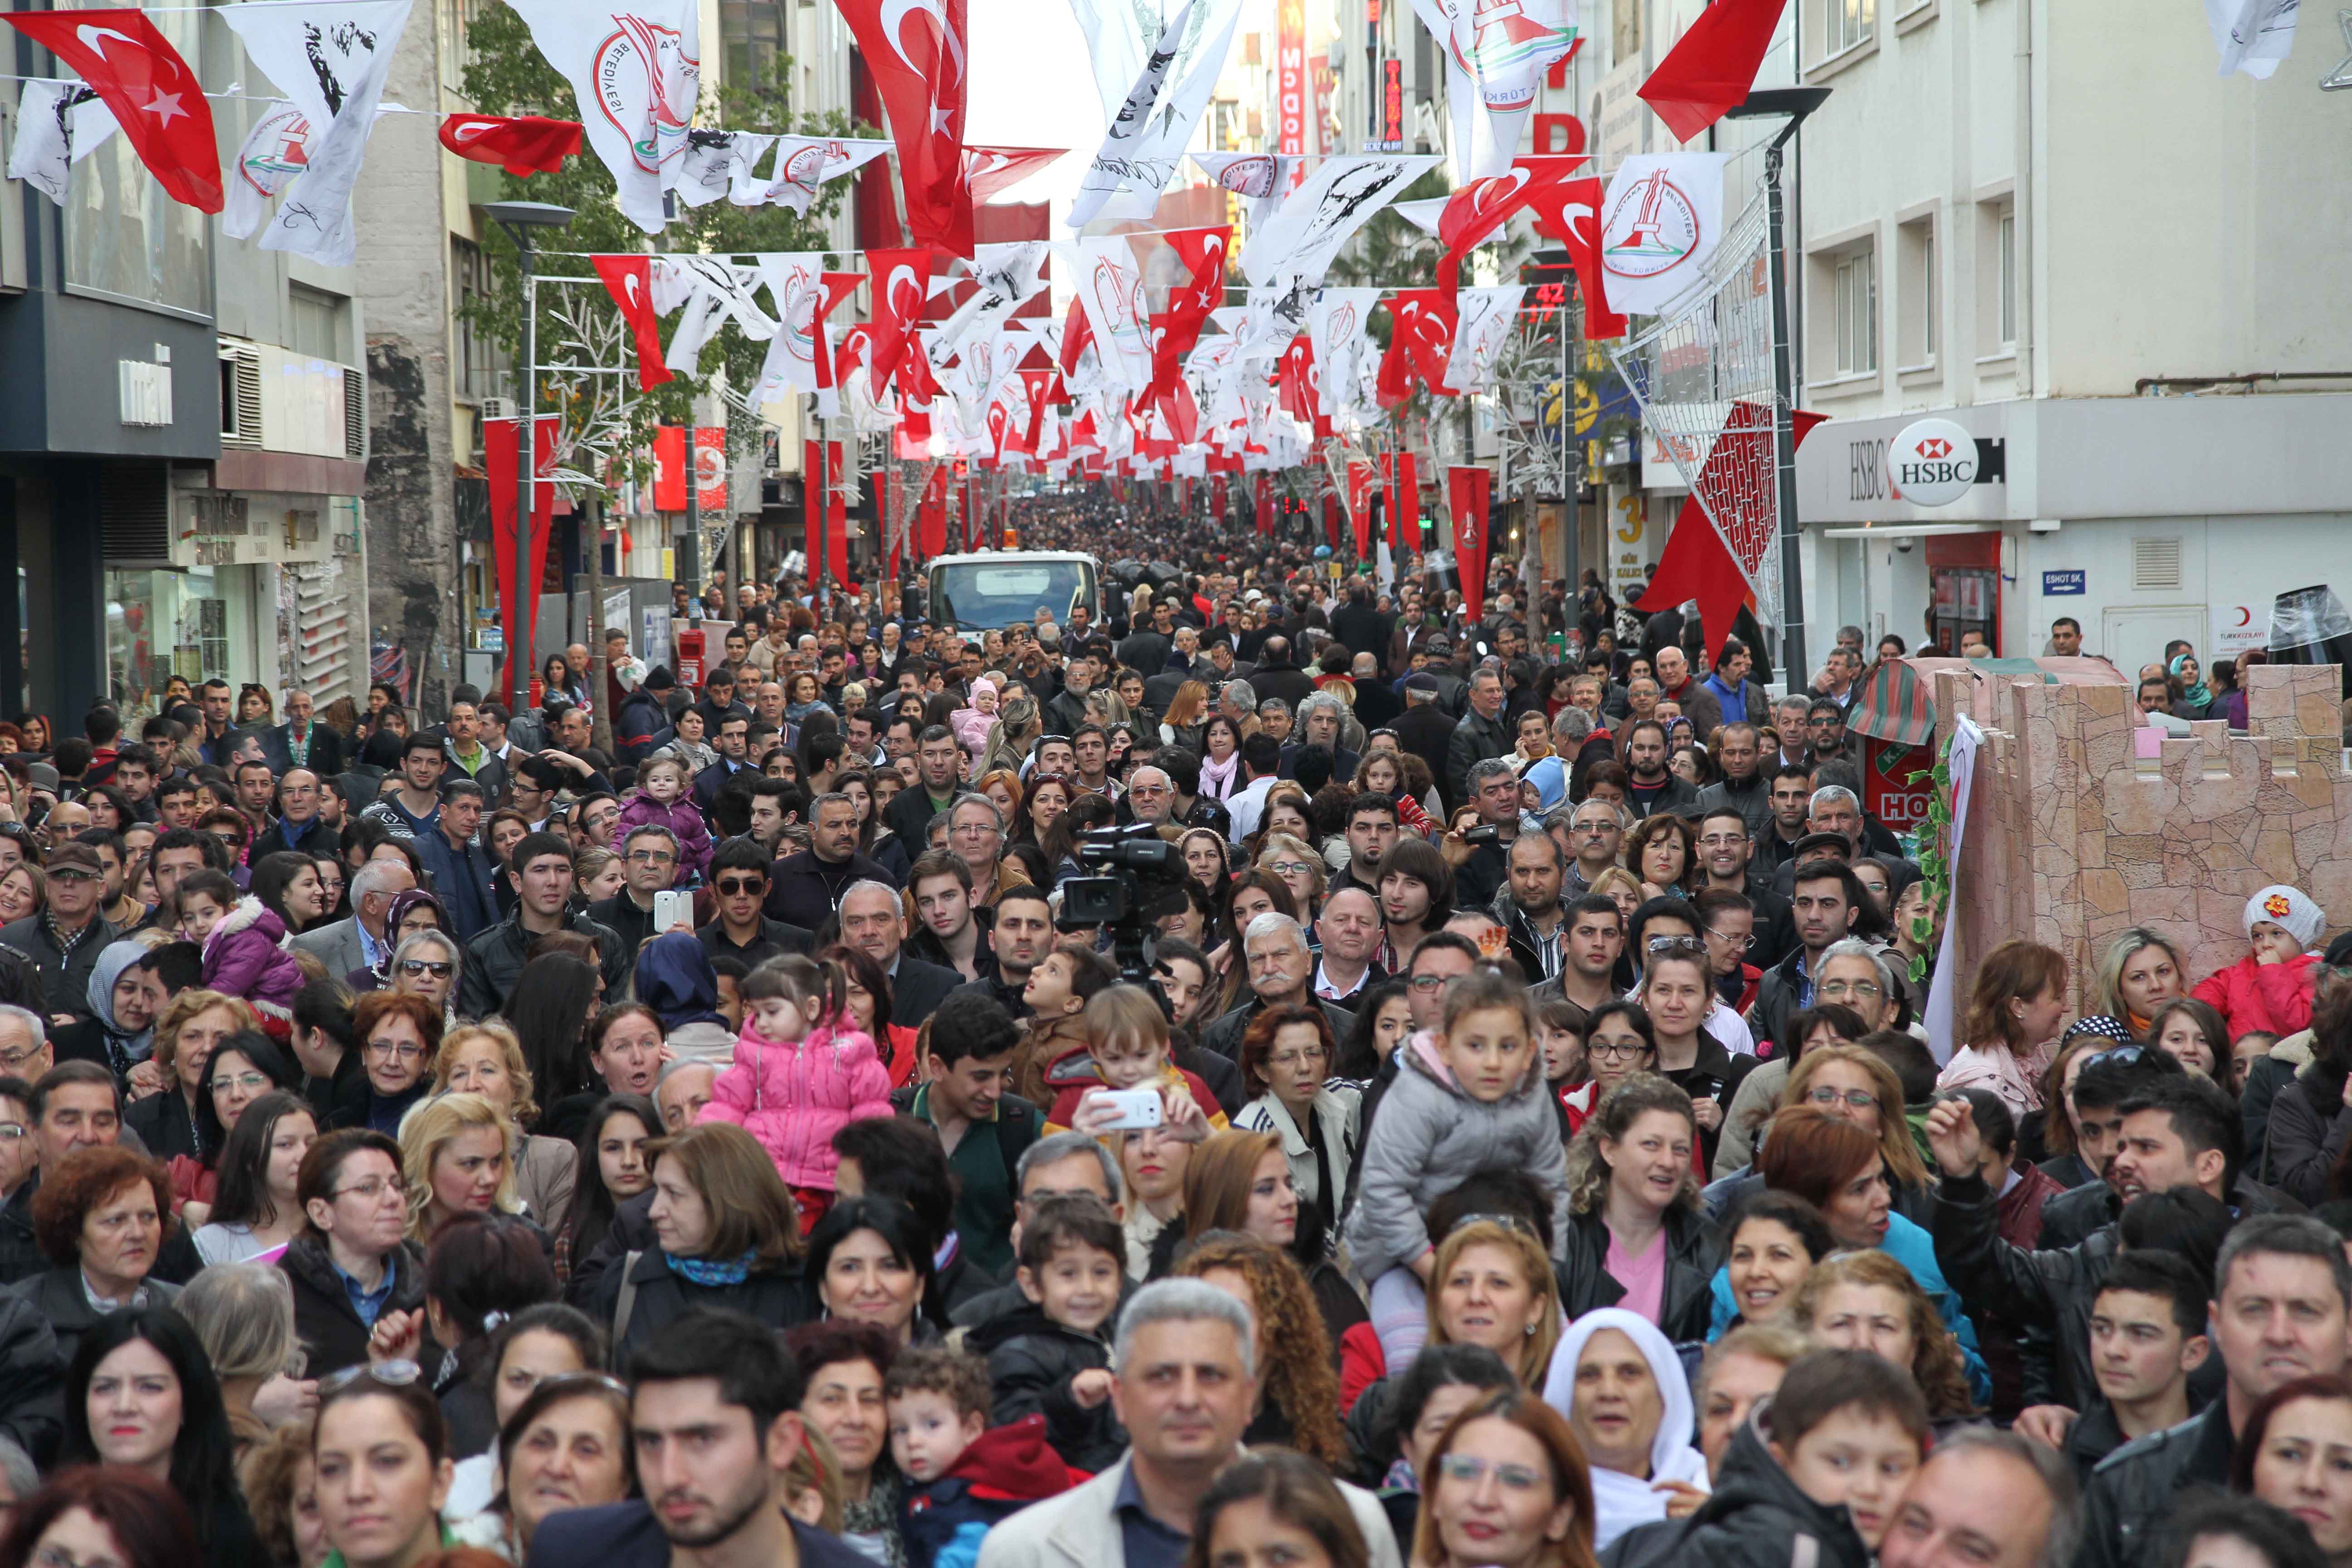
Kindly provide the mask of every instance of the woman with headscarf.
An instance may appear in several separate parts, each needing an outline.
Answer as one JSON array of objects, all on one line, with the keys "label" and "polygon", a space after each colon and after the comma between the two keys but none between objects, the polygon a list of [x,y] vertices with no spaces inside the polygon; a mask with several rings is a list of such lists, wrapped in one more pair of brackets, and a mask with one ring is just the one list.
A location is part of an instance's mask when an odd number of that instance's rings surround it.
[{"label": "woman with headscarf", "polygon": [[719,1013],[717,974],[700,941],[688,931],[672,931],[656,937],[640,951],[635,972],[636,998],[653,1010],[664,1029],[665,1043],[677,1059],[724,1061],[731,1057],[736,1035]]},{"label": "woman with headscarf", "polygon": [[419,930],[446,931],[449,928],[446,911],[436,895],[424,889],[412,888],[394,895],[385,911],[385,938],[380,944],[376,963],[352,973],[344,982],[355,994],[391,988],[395,953],[405,938]]},{"label": "woman with headscarf", "polygon": [[1695,1428],[1694,1405],[1682,1363],[1667,1338],[1649,1321],[1623,1309],[1605,1308],[1586,1312],[1569,1328],[1553,1356],[1543,1391],[1544,1401],[1567,1417],[1588,1458],[1595,1501],[1594,1548],[1601,1551],[1627,1530],[1666,1518],[1670,1501],[1701,1496],[1708,1489],[1706,1457],[1688,1440]]},{"label": "woman with headscarf", "polygon": [[154,1016],[162,995],[150,973],[138,967],[151,951],[136,940],[113,942],[100,952],[88,982],[86,994],[89,1016],[52,1035],[55,1062],[85,1059],[101,1063],[121,1078],[152,1055]]},{"label": "woman with headscarf", "polygon": [[2204,679],[2199,662],[2191,652],[2184,651],[2172,658],[2167,666],[2168,674],[2179,683],[2182,694],[2170,709],[2173,717],[2192,721],[2205,719],[2215,703],[2215,695]]}]

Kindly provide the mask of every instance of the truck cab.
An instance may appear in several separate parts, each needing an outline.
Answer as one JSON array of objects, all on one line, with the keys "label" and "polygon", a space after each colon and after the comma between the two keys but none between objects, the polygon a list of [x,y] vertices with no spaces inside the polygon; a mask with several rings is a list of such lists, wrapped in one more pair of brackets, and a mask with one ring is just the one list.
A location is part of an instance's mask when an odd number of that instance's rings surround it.
[{"label": "truck cab", "polygon": [[990,551],[938,557],[928,565],[929,613],[932,621],[982,630],[1031,622],[1039,608],[1048,609],[1056,623],[1067,625],[1073,606],[1085,605],[1097,626],[1101,623],[1102,610],[1099,563],[1090,555],[1071,552]]}]

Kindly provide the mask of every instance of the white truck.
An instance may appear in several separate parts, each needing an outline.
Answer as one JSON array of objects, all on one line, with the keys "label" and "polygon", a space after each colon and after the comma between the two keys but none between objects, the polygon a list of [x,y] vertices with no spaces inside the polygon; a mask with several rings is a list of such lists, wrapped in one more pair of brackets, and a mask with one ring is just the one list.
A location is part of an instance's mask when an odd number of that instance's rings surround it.
[{"label": "white truck", "polygon": [[1075,552],[985,551],[937,557],[928,565],[929,616],[933,622],[982,630],[1031,622],[1040,607],[1050,611],[1056,624],[1067,625],[1073,606],[1085,605],[1097,626],[1102,620],[1100,566],[1095,557]]}]

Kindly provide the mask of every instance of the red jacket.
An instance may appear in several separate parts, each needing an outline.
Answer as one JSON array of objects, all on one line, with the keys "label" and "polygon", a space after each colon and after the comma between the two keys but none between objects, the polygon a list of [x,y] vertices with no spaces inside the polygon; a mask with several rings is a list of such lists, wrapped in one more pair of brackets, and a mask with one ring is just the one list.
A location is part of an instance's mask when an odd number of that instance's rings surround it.
[{"label": "red jacket", "polygon": [[2308,952],[2279,963],[2261,964],[2252,954],[2213,974],[2193,988],[2192,996],[2211,1005],[2221,1014],[2231,1039],[2257,1029],[2284,1037],[2310,1026],[2319,955]]}]

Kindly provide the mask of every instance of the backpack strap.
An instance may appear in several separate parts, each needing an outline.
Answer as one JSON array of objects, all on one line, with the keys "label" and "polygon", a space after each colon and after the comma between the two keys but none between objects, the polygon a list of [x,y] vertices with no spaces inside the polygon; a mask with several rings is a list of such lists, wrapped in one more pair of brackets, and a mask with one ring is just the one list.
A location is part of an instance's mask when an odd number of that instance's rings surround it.
[{"label": "backpack strap", "polygon": [[632,1318],[638,1283],[634,1279],[634,1270],[643,1254],[642,1249],[632,1249],[625,1256],[623,1267],[623,1280],[617,1301],[611,1342],[616,1352],[624,1342]]}]

